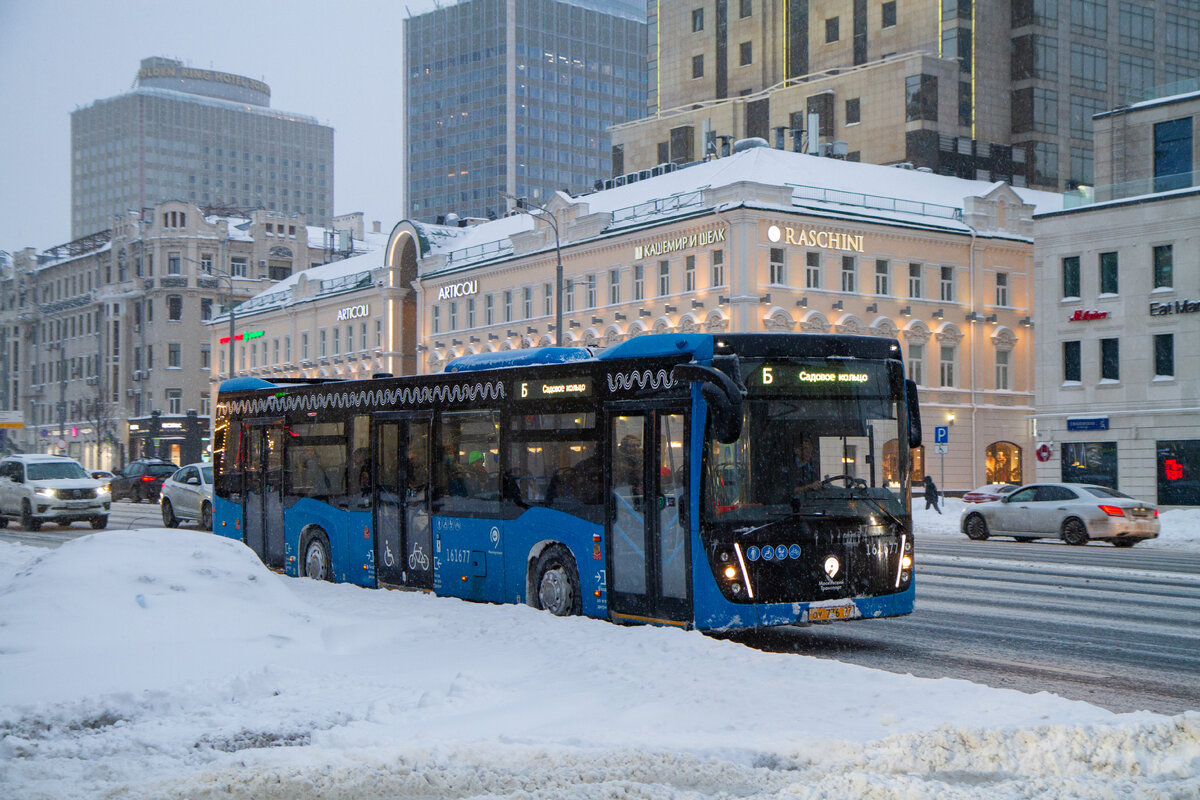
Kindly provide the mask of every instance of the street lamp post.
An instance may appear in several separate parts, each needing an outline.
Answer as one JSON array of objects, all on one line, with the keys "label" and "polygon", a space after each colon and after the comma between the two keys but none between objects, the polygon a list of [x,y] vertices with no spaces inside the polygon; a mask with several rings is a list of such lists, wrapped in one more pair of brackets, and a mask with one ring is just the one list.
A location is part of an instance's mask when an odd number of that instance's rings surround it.
[{"label": "street lamp post", "polygon": [[517,209],[531,216],[537,214],[551,226],[555,237],[556,263],[555,294],[555,342],[558,347],[563,347],[563,312],[562,301],[564,277],[559,231],[555,215],[544,207],[536,204],[523,197],[516,197],[501,190],[501,195],[513,201]]},{"label": "street lamp post", "polygon": [[234,361],[235,345],[234,341],[235,329],[235,317],[233,297],[234,289],[232,278],[228,273],[215,271],[210,271],[210,275],[219,281],[223,279],[229,282],[229,290],[227,296],[227,311],[229,318],[229,332],[228,336],[229,344],[229,348],[228,379],[234,378]]}]

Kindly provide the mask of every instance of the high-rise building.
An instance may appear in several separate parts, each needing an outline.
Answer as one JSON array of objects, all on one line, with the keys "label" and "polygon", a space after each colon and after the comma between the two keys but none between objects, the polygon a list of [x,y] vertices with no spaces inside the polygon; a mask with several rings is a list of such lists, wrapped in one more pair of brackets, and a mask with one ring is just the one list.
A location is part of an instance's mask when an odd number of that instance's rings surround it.
[{"label": "high-rise building", "polygon": [[76,239],[111,228],[117,218],[174,199],[209,207],[260,209],[287,215],[303,214],[308,224],[328,226],[334,210],[334,171],[333,130],[310,117],[271,109],[269,85],[245,76],[185,66],[181,61],[155,57],[143,59],[131,92],[94,102],[71,113],[72,236]]},{"label": "high-rise building", "polygon": [[644,3],[633,0],[467,0],[405,20],[407,209],[409,217],[430,221],[448,214],[481,218],[504,213],[507,204],[502,192],[543,202],[559,189],[578,193],[612,172],[608,126],[642,116],[646,107],[646,32]]},{"label": "high-rise building", "polygon": [[1194,0],[1014,0],[1010,3],[985,3],[968,0],[852,0],[700,0],[687,4],[648,0],[649,64],[648,118],[616,127],[612,133],[614,176],[672,161],[680,163],[719,153],[732,140],[759,136],[780,147],[802,146],[872,163],[909,163],[941,173],[1057,190],[1093,183],[1092,114],[1152,96],[1153,89],[1200,73],[1200,9]]}]

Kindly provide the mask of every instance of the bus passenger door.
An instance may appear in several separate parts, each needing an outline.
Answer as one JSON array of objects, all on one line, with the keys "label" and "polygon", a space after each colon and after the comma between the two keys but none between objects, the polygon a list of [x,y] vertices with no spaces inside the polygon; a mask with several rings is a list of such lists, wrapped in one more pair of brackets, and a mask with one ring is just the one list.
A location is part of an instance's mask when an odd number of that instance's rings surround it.
[{"label": "bus passenger door", "polygon": [[609,418],[609,461],[612,471],[606,511],[606,538],[609,544],[609,604],[613,617],[672,623],[688,623],[692,618],[689,576],[690,554],[687,509],[689,495],[686,462],[688,446],[683,414],[666,409],[629,413],[611,412]]},{"label": "bus passenger door", "polygon": [[430,471],[431,419],[430,415],[412,416],[377,415],[374,420],[374,461],[376,465],[373,504],[377,575],[380,583],[428,588],[433,587],[432,538],[430,499]]},{"label": "bus passenger door", "polygon": [[284,528],[282,499],[283,483],[283,431],[278,425],[252,423],[248,423],[245,431],[247,452],[243,514],[243,540],[261,559],[270,568],[280,569],[284,568]]}]

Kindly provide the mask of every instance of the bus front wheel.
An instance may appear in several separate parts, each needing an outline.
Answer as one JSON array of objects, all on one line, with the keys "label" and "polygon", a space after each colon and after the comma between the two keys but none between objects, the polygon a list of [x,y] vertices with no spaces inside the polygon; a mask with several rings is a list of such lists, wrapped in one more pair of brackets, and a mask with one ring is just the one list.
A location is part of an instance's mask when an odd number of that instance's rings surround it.
[{"label": "bus front wheel", "polygon": [[319,531],[309,535],[302,549],[303,557],[301,564],[302,576],[324,581],[328,581],[332,578],[330,553],[328,543],[324,533]]},{"label": "bus front wheel", "polygon": [[577,615],[581,613],[581,599],[578,576],[574,560],[568,551],[560,545],[554,545],[546,549],[537,560],[534,572],[534,604],[536,608],[548,611],[557,616]]}]

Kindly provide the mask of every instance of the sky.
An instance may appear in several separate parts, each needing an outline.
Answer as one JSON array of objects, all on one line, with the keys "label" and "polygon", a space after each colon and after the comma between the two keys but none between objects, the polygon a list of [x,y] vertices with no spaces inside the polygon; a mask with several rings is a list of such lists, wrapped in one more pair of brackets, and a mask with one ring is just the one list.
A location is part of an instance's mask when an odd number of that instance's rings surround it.
[{"label": "sky", "polygon": [[[0,542],[0,796],[22,798],[220,798],[358,800],[373,798],[826,798],[1008,800],[1048,797],[1099,800],[1200,797],[1200,714],[1119,713],[1047,693],[1027,694],[954,679],[921,679],[804,655],[769,653],[692,632],[553,616],[519,605],[476,604],[414,592],[378,591],[269,573],[245,545],[216,535],[186,530],[149,529],[90,533],[52,550]],[[1200,510],[1164,512],[1162,537],[1138,547],[1200,550]],[[918,509],[913,521],[924,536],[954,536],[960,501],[951,501],[944,518]],[[883,619],[844,624],[888,625]]]},{"label": "sky", "polygon": [[381,220],[386,231],[402,218],[402,19],[433,8],[436,0],[340,0],[334,3],[311,0],[212,0],[202,3],[165,3],[140,0],[0,0],[0,155],[0,250],[13,251],[32,246],[39,251],[70,241],[70,113],[78,107],[130,91],[142,58],[153,56],[176,58],[187,64],[264,80],[271,88],[271,108],[307,115],[335,129],[335,213],[364,212],[367,220]]}]

